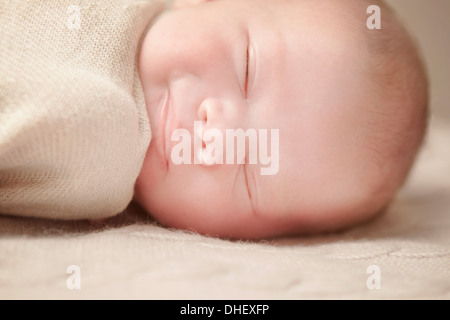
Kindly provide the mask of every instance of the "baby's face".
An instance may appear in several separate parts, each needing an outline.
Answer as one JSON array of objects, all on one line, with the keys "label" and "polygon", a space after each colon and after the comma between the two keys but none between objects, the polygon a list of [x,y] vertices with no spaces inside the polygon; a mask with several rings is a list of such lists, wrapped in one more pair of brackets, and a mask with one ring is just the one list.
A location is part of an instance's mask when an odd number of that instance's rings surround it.
[{"label": "baby's face", "polygon": [[[206,234],[227,237],[257,238],[298,231],[313,231],[340,227],[366,218],[370,209],[377,206],[375,194],[377,175],[368,152],[366,123],[370,123],[370,115],[364,109],[369,95],[362,72],[366,57],[365,49],[344,29],[345,21],[339,13],[341,9],[327,1],[219,0],[176,10],[163,15],[149,31],[143,43],[140,59],[140,73],[153,135],[144,164],[136,185],[136,200],[164,225],[193,230]],[[222,133],[225,141],[227,129],[249,129],[259,134],[267,129],[267,151],[272,150],[271,163],[249,163],[251,150],[246,150],[246,163],[213,164],[195,164],[194,127],[200,123],[204,131],[214,128]],[[183,155],[193,163],[175,164]],[[258,137],[259,148],[264,148],[264,140]],[[224,163],[227,152],[223,147]]]}]

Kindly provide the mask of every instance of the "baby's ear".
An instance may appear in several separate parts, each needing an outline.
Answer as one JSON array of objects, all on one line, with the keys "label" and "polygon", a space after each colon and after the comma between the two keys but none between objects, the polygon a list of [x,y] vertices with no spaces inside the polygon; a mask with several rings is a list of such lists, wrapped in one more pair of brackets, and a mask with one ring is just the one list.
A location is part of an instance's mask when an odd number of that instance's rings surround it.
[{"label": "baby's ear", "polygon": [[174,0],[173,5],[173,9],[179,9],[191,6],[194,6],[203,3],[208,2],[213,0]]}]

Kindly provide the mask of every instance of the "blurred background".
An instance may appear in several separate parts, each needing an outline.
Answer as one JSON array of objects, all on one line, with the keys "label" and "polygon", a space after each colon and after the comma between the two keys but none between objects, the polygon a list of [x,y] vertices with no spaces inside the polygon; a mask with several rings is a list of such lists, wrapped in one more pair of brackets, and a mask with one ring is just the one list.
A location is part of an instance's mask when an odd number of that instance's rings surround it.
[{"label": "blurred background", "polygon": [[[426,138],[410,176],[403,190],[403,194],[407,196],[408,201],[413,202],[417,205],[417,212],[422,214],[439,213],[443,219],[450,215],[450,111],[449,103],[450,99],[450,21],[449,17],[450,11],[450,0],[385,0],[396,12],[398,16],[417,43],[422,54],[428,73],[430,88],[429,94],[430,120]],[[421,204],[421,210],[417,204]]]},{"label": "blurred background", "polygon": [[427,66],[430,80],[430,105],[433,117],[441,119],[445,118],[450,121],[450,109],[449,107],[450,95],[450,1],[449,0],[385,0],[396,12],[410,32],[416,39],[422,51],[425,62]]}]

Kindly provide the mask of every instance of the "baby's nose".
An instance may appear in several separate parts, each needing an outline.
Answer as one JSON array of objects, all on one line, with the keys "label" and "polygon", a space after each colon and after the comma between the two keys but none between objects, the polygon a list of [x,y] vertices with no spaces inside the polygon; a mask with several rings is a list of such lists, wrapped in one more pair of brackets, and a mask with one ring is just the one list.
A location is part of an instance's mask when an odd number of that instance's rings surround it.
[{"label": "baby's nose", "polygon": [[230,100],[225,100],[210,98],[205,98],[201,103],[197,111],[197,120],[202,122],[205,129],[217,129],[223,132],[227,129],[234,129],[238,122],[238,114],[236,105]]},{"label": "baby's nose", "polygon": [[[229,100],[223,100],[208,98],[203,100],[197,111],[197,124],[194,125],[194,129],[195,139],[197,139],[197,146],[195,154],[198,163],[201,163],[205,165],[220,164],[224,161],[225,149],[229,147],[227,145],[228,141],[225,139],[227,129],[235,129],[238,124],[238,113],[236,110],[236,105]],[[199,141],[201,141],[201,149]]]},{"label": "baby's nose", "polygon": [[197,113],[197,117],[198,121],[202,121],[203,125],[207,125],[209,127],[213,128],[218,122],[222,116],[223,111],[223,107],[221,102],[216,99],[206,98],[208,99],[203,100],[198,109]]}]

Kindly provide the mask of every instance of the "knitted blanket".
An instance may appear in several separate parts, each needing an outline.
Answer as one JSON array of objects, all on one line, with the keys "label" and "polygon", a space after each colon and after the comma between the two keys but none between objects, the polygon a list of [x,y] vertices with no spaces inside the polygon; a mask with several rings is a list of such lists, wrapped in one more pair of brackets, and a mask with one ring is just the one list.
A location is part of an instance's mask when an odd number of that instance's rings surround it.
[{"label": "knitted blanket", "polygon": [[7,214],[65,219],[104,218],[120,213],[131,202],[135,183],[151,138],[151,132],[142,90],[137,70],[138,53],[143,33],[154,17],[165,8],[165,3],[157,0],[144,1],[130,0],[78,0],[58,0],[40,1],[10,0],[0,2],[0,212]]}]

